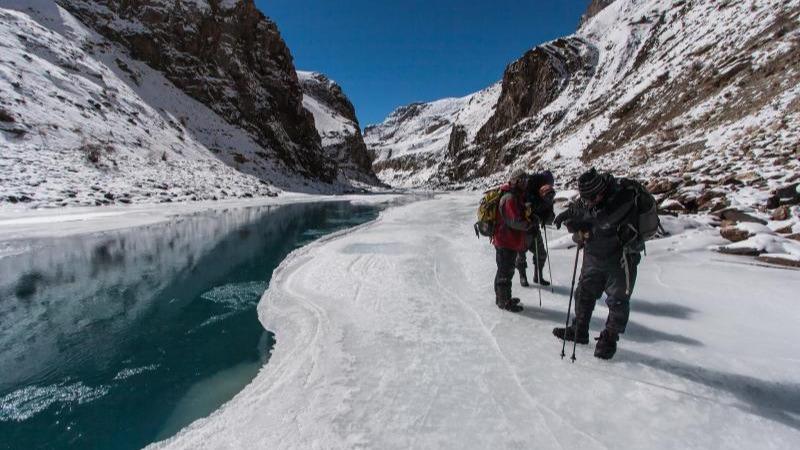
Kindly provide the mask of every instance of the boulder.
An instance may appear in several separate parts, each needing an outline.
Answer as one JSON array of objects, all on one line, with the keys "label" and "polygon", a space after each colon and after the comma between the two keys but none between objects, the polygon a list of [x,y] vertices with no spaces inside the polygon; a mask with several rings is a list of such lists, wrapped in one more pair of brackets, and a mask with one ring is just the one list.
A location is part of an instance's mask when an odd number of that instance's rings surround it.
[{"label": "boulder", "polygon": [[646,187],[649,192],[654,195],[663,194],[672,191],[677,187],[678,183],[665,178],[659,178],[650,182]]},{"label": "boulder", "polygon": [[727,176],[721,180],[720,184],[722,185],[735,186],[742,186],[745,184],[734,175],[729,175]]},{"label": "boulder", "polygon": [[796,183],[774,190],[767,202],[767,207],[771,209],[773,208],[777,208],[782,205],[795,205],[800,204],[800,192],[797,190],[800,184]]},{"label": "boulder", "polygon": [[723,194],[719,192],[712,190],[703,191],[696,199],[698,209],[710,209],[719,202],[715,200],[722,198]]},{"label": "boulder", "polygon": [[758,256],[757,260],[762,262],[789,267],[800,267],[800,261],[785,258],[766,256]]},{"label": "boulder", "polygon": [[783,205],[774,210],[772,214],[771,219],[777,221],[781,221],[789,219],[790,215],[790,210],[787,205]]},{"label": "boulder", "polygon": [[658,209],[662,211],[673,212],[682,212],[687,209],[678,201],[673,199],[666,199],[660,204]]},{"label": "boulder", "polygon": [[767,221],[753,216],[735,208],[726,208],[713,214],[723,220],[728,220],[736,222],[745,222],[758,223],[763,225],[767,225]]},{"label": "boulder", "polygon": [[726,247],[721,247],[717,249],[720,253],[733,255],[746,256],[757,256],[761,255],[761,251],[757,249],[746,247],[738,247],[734,248]]},{"label": "boulder", "polygon": [[734,226],[729,226],[720,228],[720,235],[724,238],[732,242],[740,242],[747,239],[752,236],[747,230],[740,229]]}]

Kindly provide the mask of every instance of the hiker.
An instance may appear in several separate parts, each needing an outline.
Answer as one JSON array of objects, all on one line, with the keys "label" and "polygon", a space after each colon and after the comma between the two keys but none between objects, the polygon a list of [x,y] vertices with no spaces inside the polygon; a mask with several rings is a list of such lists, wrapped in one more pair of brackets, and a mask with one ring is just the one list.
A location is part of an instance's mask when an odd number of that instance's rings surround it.
[{"label": "hiker", "polygon": [[524,287],[528,287],[529,283],[526,275],[527,263],[526,255],[529,250],[532,254],[534,267],[533,276],[533,282],[547,287],[551,283],[543,278],[544,267],[548,256],[541,230],[548,224],[552,224],[555,216],[554,211],[554,205],[555,191],[553,187],[554,183],[554,177],[550,171],[542,171],[529,176],[526,194],[526,211],[533,225],[526,234],[526,248],[517,254],[516,265],[520,278],[520,284]]},{"label": "hiker", "polygon": [[636,278],[638,265],[641,259],[640,253],[644,248],[644,240],[636,233],[640,220],[637,208],[637,190],[624,187],[633,184],[641,186],[636,182],[622,178],[618,180],[609,174],[600,174],[593,168],[580,176],[578,180],[580,199],[553,221],[558,229],[563,222],[573,234],[573,240],[584,249],[583,264],[575,296],[574,321],[566,328],[554,328],[553,333],[556,337],[582,344],[588,344],[590,319],[597,300],[606,292],[609,312],[604,329],[597,340],[594,356],[603,359],[611,359],[615,353],[620,334],[624,333],[628,322],[630,310],[629,302]]},{"label": "hiker", "polygon": [[496,249],[496,256],[497,270],[495,278],[495,285],[496,303],[499,308],[514,312],[523,311],[519,298],[512,298],[512,279],[514,274],[516,258],[518,253],[525,250],[526,242],[526,234],[531,228],[533,224],[525,218],[524,210],[525,196],[528,178],[524,171],[514,171],[508,183],[500,188],[502,192],[497,209],[494,232],[491,240]]}]

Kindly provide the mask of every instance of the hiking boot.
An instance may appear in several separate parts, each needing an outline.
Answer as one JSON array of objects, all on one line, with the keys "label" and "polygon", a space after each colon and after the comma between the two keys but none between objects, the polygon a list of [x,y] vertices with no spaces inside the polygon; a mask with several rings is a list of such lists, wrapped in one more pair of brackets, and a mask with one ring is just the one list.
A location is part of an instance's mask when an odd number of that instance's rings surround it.
[{"label": "hiking boot", "polygon": [[594,356],[601,359],[608,360],[612,358],[616,352],[617,344],[616,344],[619,339],[619,335],[615,332],[606,329],[601,332],[600,336],[596,338],[597,342],[594,354]]},{"label": "hiking boot", "polygon": [[529,283],[524,269],[518,269],[520,279],[520,283],[522,287],[529,287]]},{"label": "hiking boot", "polygon": [[495,301],[498,308],[512,312],[521,312],[524,308],[519,304],[520,300],[517,298],[513,298],[508,301]]},{"label": "hiking boot", "polygon": [[523,306],[518,303],[513,303],[512,301],[505,309],[508,311],[516,313],[519,312],[523,311]]},{"label": "hiking boot", "polygon": [[543,274],[539,271],[534,270],[534,276],[533,281],[538,284],[542,286],[550,286],[551,284],[550,282],[544,279]]},{"label": "hiking boot", "polygon": [[575,329],[574,325],[565,328],[561,327],[553,329],[553,334],[558,338],[562,340],[572,341],[576,341],[577,344],[585,345],[589,343],[589,335],[588,330],[583,332],[578,332],[576,337]]}]

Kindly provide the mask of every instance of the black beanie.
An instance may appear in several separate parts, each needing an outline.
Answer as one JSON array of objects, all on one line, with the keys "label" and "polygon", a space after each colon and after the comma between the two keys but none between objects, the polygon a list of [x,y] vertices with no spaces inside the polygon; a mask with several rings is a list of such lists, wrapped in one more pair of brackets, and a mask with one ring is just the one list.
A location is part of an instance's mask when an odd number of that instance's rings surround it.
[{"label": "black beanie", "polygon": [[607,187],[607,181],[605,177],[597,172],[595,168],[593,168],[581,175],[578,180],[578,187],[581,199],[591,199],[604,192]]}]

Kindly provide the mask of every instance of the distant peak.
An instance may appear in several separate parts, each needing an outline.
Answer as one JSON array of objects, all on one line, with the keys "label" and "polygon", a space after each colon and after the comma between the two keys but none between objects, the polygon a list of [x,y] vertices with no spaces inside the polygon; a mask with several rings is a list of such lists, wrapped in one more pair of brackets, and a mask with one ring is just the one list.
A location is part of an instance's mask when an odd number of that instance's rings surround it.
[{"label": "distant peak", "polygon": [[616,0],[592,0],[589,5],[587,9],[581,17],[579,24],[579,28],[581,27],[592,18],[608,6],[612,4]]}]

